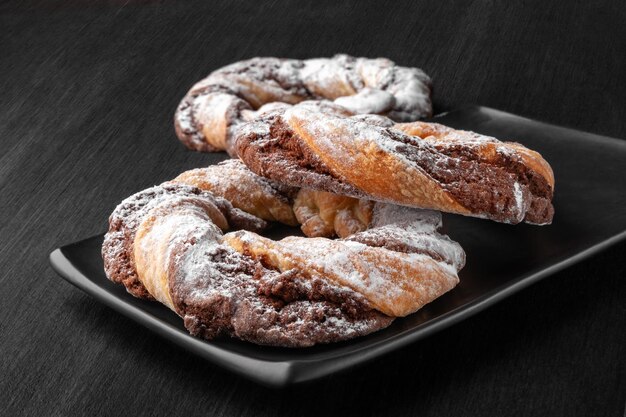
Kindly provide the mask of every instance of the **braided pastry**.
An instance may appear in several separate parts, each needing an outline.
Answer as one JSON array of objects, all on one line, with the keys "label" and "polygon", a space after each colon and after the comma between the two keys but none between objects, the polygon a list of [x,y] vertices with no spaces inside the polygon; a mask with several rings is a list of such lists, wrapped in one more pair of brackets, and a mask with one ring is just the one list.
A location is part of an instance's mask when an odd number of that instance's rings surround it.
[{"label": "braided pastry", "polygon": [[501,142],[496,139],[471,132],[455,130],[438,124],[419,122],[397,124],[385,117],[373,115],[350,116],[320,110],[317,105],[304,102],[289,108],[272,111],[240,126],[236,133],[235,145],[240,158],[256,174],[294,186],[327,191],[338,194],[491,219],[514,224],[523,221],[535,224],[547,224],[551,222],[554,210],[551,202],[554,188],[554,177],[550,166],[539,154],[517,143]]},{"label": "braided pastry", "polygon": [[291,226],[297,226],[298,222],[291,206],[290,197],[296,194],[298,189],[270,181],[253,173],[239,160],[231,159],[212,166],[186,171],[172,181],[194,186],[228,200],[233,206],[264,220],[271,222],[276,221]]},{"label": "braided pastry", "polygon": [[[174,181],[139,192],[122,202],[113,213],[103,247],[103,256],[107,277],[124,285],[131,294],[160,301],[182,317],[189,333],[208,339],[226,335],[260,344],[300,347],[349,339],[386,327],[397,317],[410,314],[455,286],[458,281],[457,272],[464,266],[465,256],[459,245],[437,232],[441,222],[440,213],[377,203],[367,203],[347,197],[330,198],[318,193],[283,187],[252,174],[238,161],[228,161],[215,166],[182,174]],[[306,207],[310,210],[304,217],[325,224],[337,225],[338,233],[355,232],[342,239],[291,237],[276,242],[256,234],[274,220],[294,224],[293,200],[301,200],[297,207]],[[247,198],[224,199],[237,191],[248,190]],[[225,234],[228,229],[244,229]]]},{"label": "braided pastry", "polygon": [[412,121],[432,114],[431,96],[431,83],[429,78],[421,69],[396,66],[391,60],[380,58],[376,59],[356,58],[345,55],[337,55],[332,58],[323,58],[304,60],[269,58],[255,58],[230,65],[217,70],[193,86],[180,103],[175,116],[175,126],[178,137],[190,149],[207,152],[226,150],[235,157],[231,142],[233,130],[237,125],[270,111],[306,100],[332,100],[350,114],[372,113],[383,114],[396,121]]},{"label": "braided pastry", "polygon": [[228,200],[233,206],[264,220],[271,222],[275,221],[290,226],[301,225],[302,232],[309,237],[344,237],[366,229],[372,220],[373,202],[363,199],[357,199],[325,192],[286,186],[277,182],[270,181],[251,172],[240,160],[230,159],[213,166],[186,171],[172,181],[194,186]]},{"label": "braided pastry", "polygon": [[[219,69],[192,87],[179,106],[175,118],[177,135],[189,148],[201,151],[225,150],[242,158],[183,173],[173,180],[138,193],[123,201],[112,213],[102,252],[107,276],[137,297],[159,301],[178,314],[191,334],[210,339],[224,335],[264,345],[299,347],[345,340],[385,328],[395,319],[412,313],[454,287],[466,257],[460,246],[438,232],[442,215],[432,209],[514,223],[548,224],[552,221],[554,179],[550,165],[536,152],[517,144],[414,119],[431,115],[430,80],[420,69],[397,67],[392,61],[338,55],[329,59],[295,60],[258,57]],[[292,236],[276,241],[258,234],[276,222],[300,228],[306,237]]]}]

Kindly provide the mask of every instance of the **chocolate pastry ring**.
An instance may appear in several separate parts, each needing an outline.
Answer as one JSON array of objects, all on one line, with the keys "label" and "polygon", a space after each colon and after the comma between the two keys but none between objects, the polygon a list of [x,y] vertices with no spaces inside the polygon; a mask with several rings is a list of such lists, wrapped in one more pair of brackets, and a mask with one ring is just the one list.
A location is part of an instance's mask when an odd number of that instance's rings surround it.
[{"label": "chocolate pastry ring", "polygon": [[[409,315],[458,284],[458,272],[465,264],[465,254],[459,245],[438,232],[442,215],[432,209],[514,223],[548,224],[552,219],[554,179],[549,164],[537,153],[519,145],[430,123],[400,123],[431,115],[430,80],[421,70],[398,67],[393,62],[338,55],[331,59],[297,60],[257,58],[222,68],[194,86],[181,102],[174,119],[178,136],[189,148],[201,151],[225,150],[243,158],[183,173],[174,180],[140,192],[123,201],[112,214],[103,247],[104,268],[110,280],[124,285],[133,296],[158,300],[182,317],[189,333],[208,339],[225,335],[264,345],[302,347],[350,339],[384,328],[396,318]],[[307,237],[292,236],[276,241],[257,234],[275,222],[300,227]]]},{"label": "chocolate pastry ring", "polygon": [[322,58],[303,60],[271,58],[255,58],[235,63],[217,70],[193,86],[179,104],[175,117],[175,129],[180,140],[190,149],[206,152],[227,150],[232,156],[236,156],[231,143],[233,128],[270,110],[294,104],[306,100],[330,100],[351,114],[377,113],[383,114],[396,121],[412,121],[432,115],[430,78],[420,69],[397,66],[392,61],[382,58],[375,59],[357,58],[346,55],[337,55],[332,58]]},{"label": "chocolate pastry ring", "polygon": [[[231,160],[215,166],[182,174],[175,180],[140,192],[123,201],[112,214],[103,247],[105,270],[109,279],[124,285],[132,295],[159,300],[182,317],[189,333],[208,339],[224,335],[266,345],[301,347],[344,340],[364,335],[388,326],[394,318],[410,314],[454,287],[458,282],[457,272],[464,266],[465,254],[459,245],[437,231],[441,224],[440,213],[365,201],[313,191],[281,187],[248,171],[240,161]],[[271,221],[309,224],[302,229],[314,236],[338,234],[345,237],[334,240],[323,237],[289,237],[276,242],[254,232],[268,227]],[[248,197],[230,200],[223,198],[234,192]]]}]

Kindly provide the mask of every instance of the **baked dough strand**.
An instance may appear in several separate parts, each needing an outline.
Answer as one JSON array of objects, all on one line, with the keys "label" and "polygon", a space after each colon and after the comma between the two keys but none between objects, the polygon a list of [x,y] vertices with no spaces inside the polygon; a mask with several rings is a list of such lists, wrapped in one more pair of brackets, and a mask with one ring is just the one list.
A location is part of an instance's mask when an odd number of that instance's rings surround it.
[{"label": "baked dough strand", "polygon": [[383,114],[396,121],[411,121],[432,115],[430,78],[420,69],[398,66],[390,60],[382,58],[373,59],[357,58],[346,55],[337,55],[331,58],[320,58],[303,60],[272,58],[255,58],[235,63],[219,69],[193,86],[180,103],[175,116],[175,126],[178,137],[189,148],[197,151],[210,152],[227,150],[232,156],[236,156],[236,149],[231,145],[235,127],[268,112],[307,100],[323,100],[349,114]]},{"label": "baked dough strand", "polygon": [[[105,236],[103,251],[105,270],[110,280],[123,284],[134,296],[158,300],[183,318],[184,324],[191,334],[210,339],[224,335],[266,345],[301,347],[350,339],[387,327],[395,318],[409,314],[453,288],[458,282],[458,271],[464,266],[465,256],[459,245],[436,231],[442,225],[439,212],[407,208],[277,185],[252,173],[239,161],[229,161],[203,170],[183,173],[175,180],[140,192],[123,201],[111,215],[109,232]],[[305,227],[312,235],[342,235],[341,239],[292,237],[276,241],[257,234],[273,221],[293,222],[295,200],[310,210],[304,225],[312,221],[319,224],[324,233]],[[225,197],[238,191],[252,191],[233,199],[237,206]]]},{"label": "baked dough strand", "polygon": [[311,102],[304,102],[289,108],[274,111],[240,126],[236,135],[235,144],[239,157],[256,174],[294,186],[407,206],[431,209],[511,223],[550,224],[554,213],[552,203],[554,179],[551,167],[539,154],[517,143],[500,141],[494,138],[467,131],[456,130],[434,123],[418,122],[397,124],[385,117],[368,115],[350,116],[327,112]]}]

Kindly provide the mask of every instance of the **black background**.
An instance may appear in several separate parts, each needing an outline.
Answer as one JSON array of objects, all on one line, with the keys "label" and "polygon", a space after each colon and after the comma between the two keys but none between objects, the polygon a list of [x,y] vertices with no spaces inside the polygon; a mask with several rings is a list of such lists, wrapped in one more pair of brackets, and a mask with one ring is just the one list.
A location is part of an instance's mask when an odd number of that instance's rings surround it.
[{"label": "black background", "polygon": [[379,2],[269,2],[260,6],[241,2],[155,2],[93,1],[0,3],[0,406],[4,415],[187,415],[253,416],[296,415],[623,415],[626,396],[626,323],[625,242],[547,279],[472,318],[427,339],[351,371],[287,390],[266,389],[209,365],[100,304],[53,274],[46,257],[55,247],[105,231],[107,217],[116,204],[131,193],[174,177],[181,171],[211,163],[226,156],[188,152],[175,139],[171,117],[178,102],[189,86],[215,68],[252,56],[318,57],[341,52],[362,56],[385,56],[402,65],[422,67],[433,78],[436,112],[471,104],[490,106],[540,120],[615,137],[626,138],[626,12],[621,1],[573,1],[561,6],[539,1]]}]

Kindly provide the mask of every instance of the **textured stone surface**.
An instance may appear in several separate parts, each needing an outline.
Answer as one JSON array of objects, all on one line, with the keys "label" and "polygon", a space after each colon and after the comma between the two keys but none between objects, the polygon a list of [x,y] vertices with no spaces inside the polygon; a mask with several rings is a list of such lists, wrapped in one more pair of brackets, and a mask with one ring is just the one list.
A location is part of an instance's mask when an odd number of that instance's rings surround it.
[{"label": "textured stone surface", "polygon": [[119,201],[137,191],[173,178],[184,170],[212,163],[226,157],[187,152],[174,135],[172,117],[182,94],[212,69],[256,55],[313,57],[342,52],[360,56],[386,56],[402,65],[419,66],[433,77],[435,113],[468,103],[490,106],[537,119],[616,137],[626,137],[626,53],[626,10],[620,1],[527,2],[391,2],[368,5],[357,1],[302,4],[291,8],[281,1],[259,7],[236,2],[187,1],[167,4],[149,1],[48,1],[24,1],[0,4],[0,237],[0,404],[5,415],[169,415],[263,416],[348,414],[445,416],[478,415],[623,415],[625,397],[626,295],[625,242],[559,273],[460,324],[353,371],[286,391],[270,391],[206,363],[101,304],[56,276],[46,258],[55,247],[106,231],[106,218]]}]

